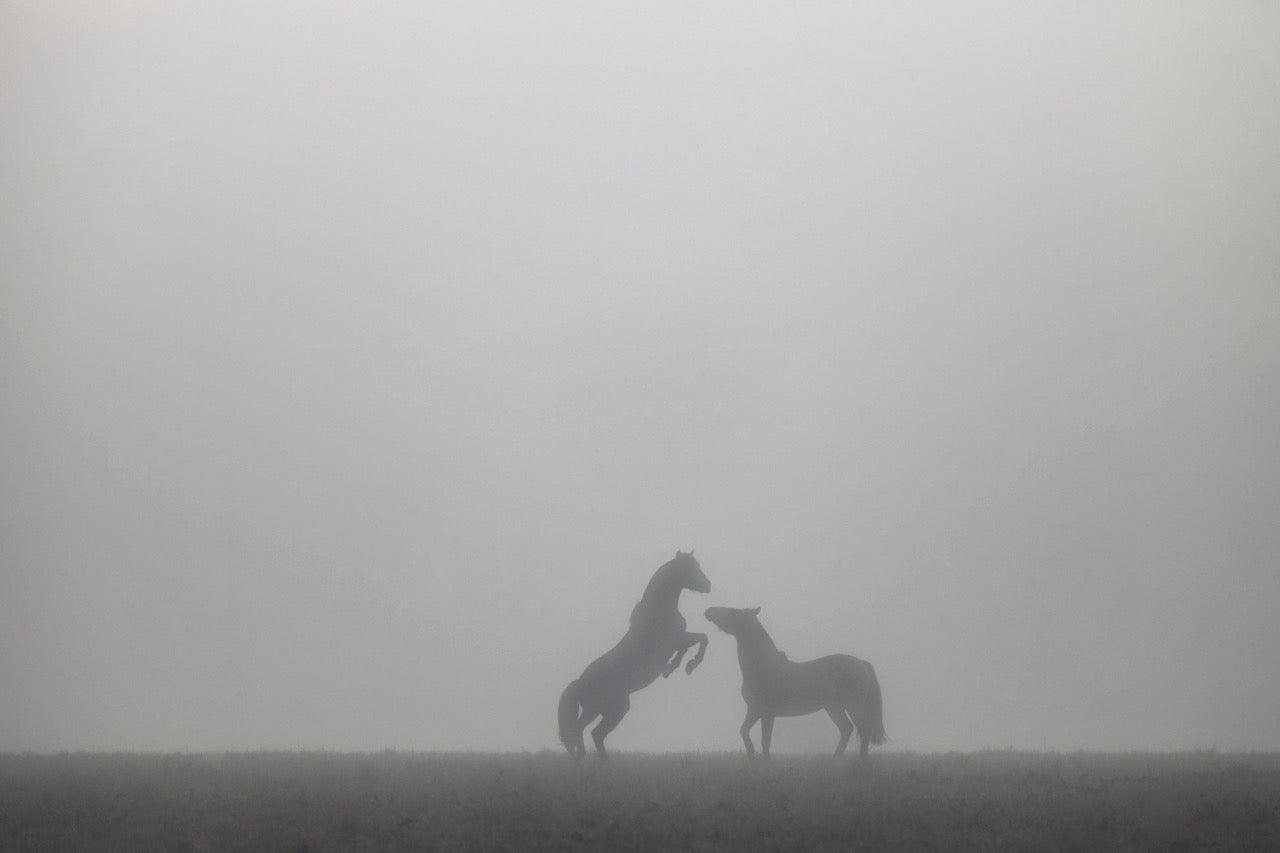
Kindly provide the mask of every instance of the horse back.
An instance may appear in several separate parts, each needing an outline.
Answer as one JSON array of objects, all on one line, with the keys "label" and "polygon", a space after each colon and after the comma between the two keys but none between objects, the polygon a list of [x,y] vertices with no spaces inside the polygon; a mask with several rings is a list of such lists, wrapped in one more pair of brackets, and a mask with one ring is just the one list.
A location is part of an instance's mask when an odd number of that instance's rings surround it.
[{"label": "horse back", "polygon": [[579,679],[593,691],[601,690],[634,692],[653,682],[662,672],[686,626],[684,618],[677,612],[662,614],[643,613],[638,605],[633,611],[631,626],[616,645],[587,666]]},{"label": "horse back", "polygon": [[790,661],[782,658],[776,664],[759,673],[749,685],[744,678],[743,694],[748,703],[758,705],[762,710],[782,716],[793,716],[811,713],[834,704],[843,705],[865,693],[875,676],[868,663],[850,655],[835,654],[808,661]]},{"label": "horse back", "polygon": [[860,690],[868,687],[870,682],[875,682],[876,678],[873,666],[868,662],[848,654],[833,654],[817,659],[811,663],[819,664],[833,676],[846,685],[855,686]]}]

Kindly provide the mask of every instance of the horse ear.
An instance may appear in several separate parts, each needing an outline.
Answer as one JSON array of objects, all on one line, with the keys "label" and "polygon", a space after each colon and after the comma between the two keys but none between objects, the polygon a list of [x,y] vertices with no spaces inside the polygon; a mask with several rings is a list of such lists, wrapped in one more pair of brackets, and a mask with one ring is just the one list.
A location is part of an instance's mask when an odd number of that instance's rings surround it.
[{"label": "horse ear", "polygon": [[694,554],[694,550],[692,548],[689,553],[688,551],[688,556],[692,558]]},{"label": "horse ear", "polygon": [[761,610],[761,607],[755,607],[749,612],[754,616],[758,616]]}]

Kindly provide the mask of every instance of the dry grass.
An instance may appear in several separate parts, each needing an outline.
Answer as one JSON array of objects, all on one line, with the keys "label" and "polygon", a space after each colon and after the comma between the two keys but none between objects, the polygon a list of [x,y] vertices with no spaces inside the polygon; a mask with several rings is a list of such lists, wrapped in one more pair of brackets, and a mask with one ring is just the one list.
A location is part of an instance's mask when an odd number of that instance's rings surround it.
[{"label": "dry grass", "polygon": [[611,766],[575,765],[561,752],[509,755],[265,753],[220,755],[126,755],[0,756],[0,848],[7,850],[587,850],[964,849],[1001,850],[1280,850],[1280,755],[1051,755],[1005,752],[931,755],[881,754],[862,764],[816,757],[784,757],[752,762],[739,755],[617,755]]}]

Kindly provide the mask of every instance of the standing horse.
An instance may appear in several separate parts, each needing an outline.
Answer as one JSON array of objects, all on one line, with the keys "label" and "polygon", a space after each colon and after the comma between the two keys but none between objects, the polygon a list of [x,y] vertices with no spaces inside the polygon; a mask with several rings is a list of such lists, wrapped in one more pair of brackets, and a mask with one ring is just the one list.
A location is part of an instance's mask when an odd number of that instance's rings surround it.
[{"label": "standing horse", "polygon": [[882,744],[886,739],[882,718],[882,696],[876,675],[870,663],[848,655],[836,654],[805,662],[791,662],[777,647],[758,619],[760,608],[748,609],[713,607],[704,611],[707,619],[737,640],[739,662],[743,678],[742,695],[747,704],[747,714],[740,731],[749,757],[755,754],[749,731],[757,720],[761,721],[762,754],[768,758],[775,716],[801,716],[824,709],[841,732],[835,753],[836,758],[843,754],[856,725],[860,741],[860,755],[867,756],[869,744]]},{"label": "standing horse", "polygon": [[598,716],[603,719],[591,732],[599,758],[608,759],[603,740],[618,724],[630,708],[629,695],[653,682],[659,674],[666,678],[678,667],[688,649],[696,643],[700,646],[696,655],[686,663],[686,672],[690,674],[703,659],[708,641],[706,634],[687,633],[685,620],[678,611],[679,596],[683,588],[705,593],[710,591],[710,583],[691,553],[677,552],[676,556],[656,571],[631,614],[629,630],[614,647],[590,664],[578,679],[568,685],[560,698],[558,715],[560,740],[575,759],[581,760],[585,754],[582,730]]}]

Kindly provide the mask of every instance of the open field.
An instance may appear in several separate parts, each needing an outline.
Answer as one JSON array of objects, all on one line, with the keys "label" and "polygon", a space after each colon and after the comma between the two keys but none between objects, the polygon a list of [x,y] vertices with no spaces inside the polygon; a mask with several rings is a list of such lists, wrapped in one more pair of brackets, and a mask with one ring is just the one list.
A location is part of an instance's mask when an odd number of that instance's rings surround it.
[{"label": "open field", "polygon": [[572,764],[562,752],[530,754],[384,754],[268,753],[213,755],[72,754],[53,756],[0,755],[0,850],[245,850],[314,851],[376,849],[471,850],[647,850],[902,849],[1247,850],[1280,849],[1280,755],[1221,755],[1206,753],[1165,755],[1041,754],[1006,752],[874,755],[864,764],[818,757],[781,756],[753,763],[740,755],[617,755],[608,767]]}]

